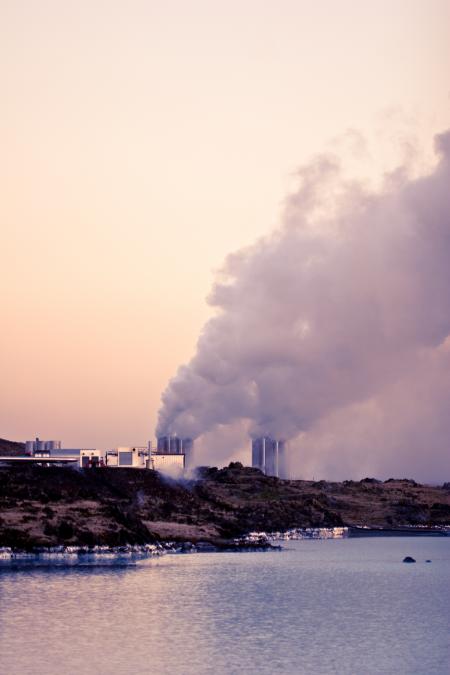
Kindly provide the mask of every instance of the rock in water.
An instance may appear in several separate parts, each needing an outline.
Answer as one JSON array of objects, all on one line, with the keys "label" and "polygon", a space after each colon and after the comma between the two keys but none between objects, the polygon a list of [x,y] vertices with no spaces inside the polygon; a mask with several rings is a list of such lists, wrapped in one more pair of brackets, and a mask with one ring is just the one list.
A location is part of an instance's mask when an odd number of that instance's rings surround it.
[{"label": "rock in water", "polygon": [[415,559],[410,556],[406,556],[403,560],[404,563],[415,563],[416,561]]}]

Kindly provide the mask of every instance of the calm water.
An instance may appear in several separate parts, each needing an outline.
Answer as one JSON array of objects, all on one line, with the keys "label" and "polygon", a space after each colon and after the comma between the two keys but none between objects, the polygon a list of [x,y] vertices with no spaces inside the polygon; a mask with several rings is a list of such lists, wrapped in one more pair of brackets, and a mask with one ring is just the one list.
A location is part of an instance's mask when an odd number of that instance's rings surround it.
[{"label": "calm water", "polygon": [[[0,673],[11,674],[173,674],[293,673],[310,675],[336,673],[340,675],[387,674],[449,675],[450,671],[450,538],[397,538],[288,542],[282,553],[219,553],[170,556],[141,562],[132,567],[52,567],[15,570],[0,568]],[[414,566],[401,563],[404,555],[412,555],[418,561]]]}]

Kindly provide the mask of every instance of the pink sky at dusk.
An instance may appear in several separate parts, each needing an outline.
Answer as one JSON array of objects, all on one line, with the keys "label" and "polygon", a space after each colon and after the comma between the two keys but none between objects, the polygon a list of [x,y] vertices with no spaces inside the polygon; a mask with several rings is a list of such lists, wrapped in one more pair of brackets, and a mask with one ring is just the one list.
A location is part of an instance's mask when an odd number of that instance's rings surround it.
[{"label": "pink sky at dusk", "polygon": [[429,172],[437,161],[432,152],[434,136],[450,126],[450,5],[447,1],[280,2],[104,2],[10,1],[0,2],[0,74],[2,89],[0,176],[0,238],[2,255],[0,436],[16,440],[36,437],[62,439],[65,446],[103,447],[144,443],[154,435],[161,394],[179,366],[191,358],[204,323],[215,312],[205,301],[227,254],[250,245],[279,225],[287,194],[292,193],[295,170],[319,152],[340,152],[340,139],[353,138],[349,164],[358,153],[356,177],[376,184],[383,170],[407,162],[417,174]]}]

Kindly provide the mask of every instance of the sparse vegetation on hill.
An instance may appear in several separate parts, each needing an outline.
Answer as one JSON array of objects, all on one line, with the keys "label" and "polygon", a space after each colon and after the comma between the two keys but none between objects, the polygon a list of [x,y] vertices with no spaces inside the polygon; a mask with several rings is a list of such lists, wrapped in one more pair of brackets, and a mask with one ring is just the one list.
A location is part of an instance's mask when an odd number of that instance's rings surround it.
[{"label": "sparse vegetation on hill", "polygon": [[450,490],[446,487],[421,486],[410,480],[390,480],[384,483],[374,480],[335,482],[285,481],[263,475],[260,471],[235,463],[224,469],[200,468],[197,480],[175,481],[152,471],[110,468],[79,470],[67,467],[17,466],[0,466],[0,545],[23,549],[62,544],[87,545],[102,544],[111,546],[150,542],[162,539],[218,542],[255,530],[274,531],[297,527],[349,525],[365,525],[373,527],[395,527],[407,525],[436,526],[450,523]]},{"label": "sparse vegetation on hill", "polygon": [[13,441],[8,440],[0,438],[0,456],[19,456],[24,454],[25,450],[25,443]]}]

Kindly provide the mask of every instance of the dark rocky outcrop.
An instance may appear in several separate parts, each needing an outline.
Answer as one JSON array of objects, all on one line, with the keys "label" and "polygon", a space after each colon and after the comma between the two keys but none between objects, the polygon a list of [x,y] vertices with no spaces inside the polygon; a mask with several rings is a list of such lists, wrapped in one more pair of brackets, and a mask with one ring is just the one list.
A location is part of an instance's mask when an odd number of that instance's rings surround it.
[{"label": "dark rocky outcrop", "polygon": [[0,456],[20,456],[24,454],[25,450],[25,443],[13,441],[8,440],[0,438]]},{"label": "dark rocky outcrop", "polygon": [[112,546],[147,543],[163,540],[204,542],[223,547],[232,538],[254,531],[278,531],[290,528],[346,526],[369,526],[375,528],[414,526],[423,528],[450,523],[450,491],[442,487],[421,486],[410,480],[390,480],[384,484],[372,479],[342,482],[281,480],[263,475],[259,470],[234,463],[223,469],[201,467],[196,479],[176,481],[149,470],[105,468],[80,470],[68,467],[25,465],[0,466],[0,545],[23,549],[61,544],[90,546],[94,544]]}]

